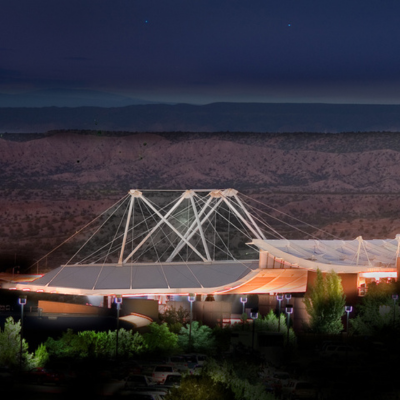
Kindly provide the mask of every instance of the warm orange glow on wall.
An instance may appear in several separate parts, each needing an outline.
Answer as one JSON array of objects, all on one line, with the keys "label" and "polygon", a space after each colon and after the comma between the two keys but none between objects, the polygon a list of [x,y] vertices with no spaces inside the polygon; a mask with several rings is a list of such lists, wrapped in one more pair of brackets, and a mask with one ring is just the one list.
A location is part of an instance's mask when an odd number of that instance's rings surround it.
[{"label": "warm orange glow on wall", "polygon": [[43,312],[48,313],[62,313],[71,314],[69,313],[78,314],[100,314],[101,308],[88,305],[72,304],[70,303],[56,302],[41,300],[39,300],[38,304],[39,308],[42,308]]},{"label": "warm orange glow on wall", "polygon": [[244,286],[242,285],[244,284],[233,287],[227,288],[223,290],[214,292],[214,294],[220,294],[224,293],[229,292],[232,290],[236,289],[242,286]]},{"label": "warm orange glow on wall", "polygon": [[373,278],[377,280],[384,278],[396,278],[397,280],[397,272],[393,272],[377,271],[372,271],[370,272],[364,272],[359,274],[360,277],[369,278]]}]

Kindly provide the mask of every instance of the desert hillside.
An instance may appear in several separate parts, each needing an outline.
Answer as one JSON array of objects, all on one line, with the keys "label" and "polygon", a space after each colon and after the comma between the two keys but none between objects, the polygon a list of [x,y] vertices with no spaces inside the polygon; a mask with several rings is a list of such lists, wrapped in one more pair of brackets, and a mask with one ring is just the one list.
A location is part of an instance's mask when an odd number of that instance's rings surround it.
[{"label": "desert hillside", "polygon": [[[349,239],[361,235],[365,238],[391,237],[400,232],[400,135],[395,133],[286,134],[238,133],[140,133],[93,131],[54,131],[46,134],[3,134],[0,140],[1,222],[0,226],[1,248],[1,269],[14,264],[29,265],[127,193],[129,189],[235,188],[246,196],[273,207],[266,219],[287,237],[306,238],[308,233],[327,238],[332,236]],[[272,218],[279,215],[277,209],[325,231],[313,230],[310,226],[295,222],[300,231]]]}]

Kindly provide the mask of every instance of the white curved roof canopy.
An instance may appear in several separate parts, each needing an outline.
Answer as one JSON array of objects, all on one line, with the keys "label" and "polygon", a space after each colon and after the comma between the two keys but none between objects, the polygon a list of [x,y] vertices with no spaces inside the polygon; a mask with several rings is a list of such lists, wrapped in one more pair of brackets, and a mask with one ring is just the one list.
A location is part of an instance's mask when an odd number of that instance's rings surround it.
[{"label": "white curved roof canopy", "polygon": [[119,265],[113,264],[98,265],[94,264],[82,265],[66,265],[55,269],[30,284],[17,284],[15,289],[22,290],[29,287],[31,291],[56,292],[70,294],[92,295],[96,294],[101,295],[119,294],[130,295],[161,294],[177,294],[190,292],[207,294],[233,286],[242,284],[253,277],[258,272],[258,260],[237,262],[232,261],[207,263],[164,263]]},{"label": "white curved roof canopy", "polygon": [[379,269],[396,269],[396,259],[399,253],[399,235],[394,239],[380,239],[364,240],[360,237],[353,240],[263,240],[255,239],[251,242],[260,249],[267,252],[273,257],[281,259],[288,263],[305,269],[314,270],[319,269],[324,272],[332,271],[333,270],[338,273],[351,273],[364,272]]}]

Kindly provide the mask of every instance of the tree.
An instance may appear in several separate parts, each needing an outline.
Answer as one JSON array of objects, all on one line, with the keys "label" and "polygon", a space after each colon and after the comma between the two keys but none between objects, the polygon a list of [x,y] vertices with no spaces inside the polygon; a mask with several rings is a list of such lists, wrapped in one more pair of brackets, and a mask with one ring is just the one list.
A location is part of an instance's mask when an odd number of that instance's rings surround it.
[{"label": "tree", "polygon": [[247,362],[243,362],[243,360],[236,362],[229,362],[218,363],[213,359],[208,359],[206,364],[203,369],[202,375],[210,377],[213,382],[218,382],[230,389],[233,395],[229,399],[242,400],[271,400],[276,398],[271,394],[266,393],[264,386],[259,381],[258,370],[254,364],[252,358],[248,357]]},{"label": "tree", "polygon": [[[186,351],[193,351],[203,353],[209,353],[214,351],[216,347],[216,342],[212,329],[205,325],[201,325],[198,321],[192,321],[191,334],[190,333],[190,324],[186,325],[186,327],[182,327],[180,333],[178,337],[178,345]],[[191,340],[189,342],[189,336]]]},{"label": "tree", "polygon": [[358,314],[354,319],[350,320],[350,324],[353,332],[357,334],[368,336],[383,336],[392,334],[397,332],[400,327],[400,316],[399,307],[395,305],[392,298],[392,294],[398,293],[398,287],[392,283],[381,282],[377,284],[373,281],[368,287],[366,295],[362,298],[361,303],[357,308]]},{"label": "tree", "polygon": [[231,326],[228,326],[222,327],[218,325],[213,328],[213,335],[216,342],[216,346],[219,352],[228,352],[230,349],[232,330]]},{"label": "tree", "polygon": [[[255,331],[257,332],[261,331],[274,332],[278,332],[278,317],[280,320],[280,330],[283,334],[284,340],[285,345],[289,347],[293,350],[297,347],[297,341],[295,333],[292,327],[288,329],[287,322],[287,318],[285,313],[281,313],[280,317],[276,316],[272,309],[266,316],[260,316],[254,321],[255,325]],[[287,343],[287,330],[289,329],[289,343]]]},{"label": "tree", "polygon": [[172,353],[177,349],[178,345],[178,335],[170,331],[166,323],[160,324],[154,322],[149,325],[149,332],[143,335],[144,344],[149,352],[153,353],[157,353],[161,355],[166,355]]},{"label": "tree", "polygon": [[78,335],[74,333],[72,329],[68,329],[67,331],[63,333],[61,337],[57,339],[54,339],[50,337],[46,340],[45,345],[49,355],[58,358],[72,358],[79,359],[82,357],[86,357],[87,353],[87,349],[84,342]]},{"label": "tree", "polygon": [[35,366],[39,367],[43,367],[48,363],[49,359],[49,355],[47,351],[46,346],[42,343],[36,350],[34,354],[34,360]]},{"label": "tree", "polygon": [[[138,332],[133,333],[133,332],[121,328],[118,333],[118,357],[129,358],[142,353],[142,352],[146,351],[146,347],[144,339],[142,335]],[[116,331],[109,331],[106,338],[105,343],[104,353],[109,357],[107,358],[112,358],[115,356],[116,348]],[[98,338],[96,350],[99,354],[101,348],[100,343],[100,334],[98,334]]]},{"label": "tree", "polygon": [[167,323],[169,330],[174,333],[179,333],[182,327],[189,319],[189,311],[181,306],[177,309],[173,307],[168,307],[163,314],[159,313],[159,319],[163,324],[163,322]]},{"label": "tree", "polygon": [[314,332],[328,334],[338,334],[342,331],[343,327],[341,319],[344,313],[345,297],[341,283],[341,278],[333,271],[329,273],[324,277],[321,271],[317,268],[317,276],[315,284],[306,295],[304,302],[308,313],[310,317],[310,329]]},{"label": "tree", "polygon": [[[21,364],[23,368],[30,368],[34,366],[33,356],[34,355],[28,352],[28,345],[24,338],[22,341],[22,354],[21,352],[21,325],[20,321],[15,323],[13,317],[8,317],[5,322],[4,329],[0,331],[0,364],[12,368],[17,368]],[[21,354],[23,359],[21,361]]]},{"label": "tree", "polygon": [[280,316],[280,323],[281,324],[278,324],[278,320],[279,317],[275,314],[273,310],[270,310],[270,311],[267,315],[263,317],[259,317],[256,321],[256,330],[277,332],[278,330],[278,325],[281,325],[280,326],[283,332],[287,331],[286,330],[286,321],[285,314],[282,312]]}]

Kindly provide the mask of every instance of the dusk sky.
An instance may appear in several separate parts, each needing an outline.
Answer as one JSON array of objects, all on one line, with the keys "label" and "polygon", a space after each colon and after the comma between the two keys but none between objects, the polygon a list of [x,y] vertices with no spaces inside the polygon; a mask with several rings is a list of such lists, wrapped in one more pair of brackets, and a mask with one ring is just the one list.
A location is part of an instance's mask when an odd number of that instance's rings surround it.
[{"label": "dusk sky", "polygon": [[241,102],[298,102],[400,104],[400,0],[337,0],[333,1],[289,0],[67,0],[3,0],[1,5],[0,28],[0,94],[22,94],[34,91],[51,91],[54,105],[58,105],[57,92],[69,90],[98,91],[151,101],[202,104],[220,101]]}]

